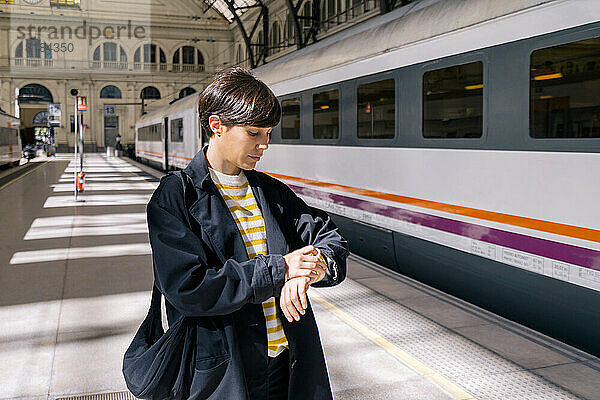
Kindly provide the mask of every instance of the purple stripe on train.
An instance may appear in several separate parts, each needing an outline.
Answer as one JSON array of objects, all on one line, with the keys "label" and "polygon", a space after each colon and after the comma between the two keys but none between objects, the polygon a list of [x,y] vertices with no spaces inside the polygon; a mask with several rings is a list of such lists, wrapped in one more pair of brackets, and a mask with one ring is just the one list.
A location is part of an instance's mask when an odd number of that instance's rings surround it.
[{"label": "purple stripe on train", "polygon": [[329,193],[305,187],[288,184],[296,193],[322,200],[407,222],[435,229],[510,248],[564,262],[600,271],[600,251],[580,247],[502,230],[437,216],[390,206],[337,194]]}]

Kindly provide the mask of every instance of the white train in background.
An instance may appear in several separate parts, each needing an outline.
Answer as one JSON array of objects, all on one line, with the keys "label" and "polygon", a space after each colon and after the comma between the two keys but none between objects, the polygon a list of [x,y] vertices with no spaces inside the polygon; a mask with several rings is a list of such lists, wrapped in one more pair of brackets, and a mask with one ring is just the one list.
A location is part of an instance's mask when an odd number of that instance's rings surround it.
[{"label": "white train in background", "polygon": [[[255,73],[271,87],[282,102],[283,116],[281,124],[273,130],[270,148],[256,168],[285,181],[312,206],[328,210],[348,240],[353,252],[600,356],[600,211],[600,0],[499,1],[419,0],[259,67]],[[163,143],[136,142],[137,157],[184,167],[201,145],[197,121],[195,130],[182,138],[190,144],[180,146],[168,140]],[[193,97],[140,119],[136,131],[171,120],[176,109],[197,119]]]},{"label": "white train in background", "polygon": [[165,170],[177,168],[184,168],[202,146],[197,107],[199,92],[179,100],[174,103],[156,110],[141,117],[135,125],[135,132],[136,158]]},{"label": "white train in background", "polygon": [[22,152],[21,139],[19,133],[20,120],[14,116],[0,112],[0,165],[4,166],[6,164],[11,165],[18,164],[22,157]]}]

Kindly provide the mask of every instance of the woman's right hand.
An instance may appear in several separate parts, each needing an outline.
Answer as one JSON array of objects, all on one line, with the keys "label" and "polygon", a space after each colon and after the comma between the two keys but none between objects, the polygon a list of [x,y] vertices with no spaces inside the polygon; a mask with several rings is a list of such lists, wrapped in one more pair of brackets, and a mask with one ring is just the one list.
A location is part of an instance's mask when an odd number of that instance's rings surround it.
[{"label": "woman's right hand", "polygon": [[327,269],[326,265],[318,255],[318,251],[313,245],[308,245],[283,256],[286,264],[286,281],[293,278],[300,277],[307,277],[314,281],[321,273],[325,273]]}]

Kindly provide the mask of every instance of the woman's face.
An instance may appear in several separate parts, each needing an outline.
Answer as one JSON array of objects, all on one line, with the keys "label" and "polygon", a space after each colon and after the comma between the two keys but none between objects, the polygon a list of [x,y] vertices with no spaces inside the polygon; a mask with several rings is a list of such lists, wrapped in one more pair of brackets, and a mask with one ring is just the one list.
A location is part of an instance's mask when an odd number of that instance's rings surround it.
[{"label": "woman's face", "polygon": [[213,144],[215,148],[210,153],[209,162],[213,168],[225,174],[236,175],[242,170],[253,170],[267,148],[272,128],[261,128],[249,126],[241,126],[237,125],[228,127],[221,125],[210,140],[209,151]]}]

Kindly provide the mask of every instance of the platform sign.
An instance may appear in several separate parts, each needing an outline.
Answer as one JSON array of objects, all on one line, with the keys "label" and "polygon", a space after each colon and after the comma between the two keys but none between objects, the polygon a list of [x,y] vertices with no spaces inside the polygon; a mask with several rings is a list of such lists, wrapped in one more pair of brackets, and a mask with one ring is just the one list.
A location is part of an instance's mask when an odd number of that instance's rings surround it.
[{"label": "platform sign", "polygon": [[54,119],[60,119],[61,115],[61,104],[59,103],[49,103],[47,106],[48,115],[52,117],[59,117]]},{"label": "platform sign", "polygon": [[61,127],[61,120],[59,115],[59,117],[53,116],[49,116],[48,119],[48,126],[53,127]]},{"label": "platform sign", "polygon": [[87,97],[85,96],[77,96],[77,110],[80,111],[87,111]]},{"label": "platform sign", "polygon": [[107,116],[115,116],[116,114],[116,106],[113,104],[105,104],[104,107],[104,115]]}]

